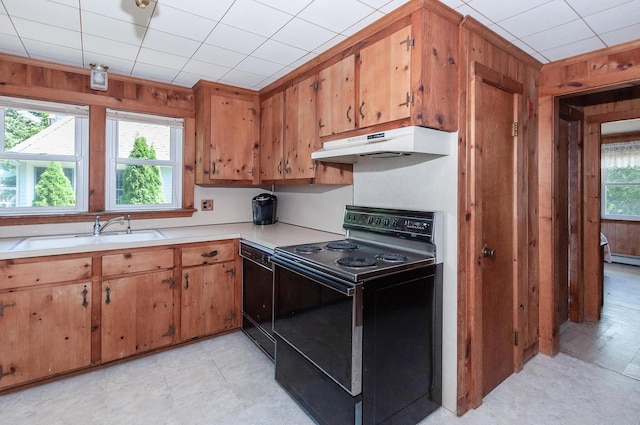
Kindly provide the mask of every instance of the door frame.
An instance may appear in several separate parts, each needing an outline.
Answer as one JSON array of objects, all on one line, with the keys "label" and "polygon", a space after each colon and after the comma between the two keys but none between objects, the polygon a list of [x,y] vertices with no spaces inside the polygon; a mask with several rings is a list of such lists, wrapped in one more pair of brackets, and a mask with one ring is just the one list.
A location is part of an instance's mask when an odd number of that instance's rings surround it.
[{"label": "door frame", "polygon": [[[460,265],[465,271],[459,274],[458,351],[458,414],[464,413],[469,407],[476,408],[482,403],[482,286],[482,271],[480,257],[482,248],[481,185],[480,169],[482,160],[482,141],[476,138],[474,122],[477,84],[488,84],[512,94],[514,107],[514,122],[524,125],[521,112],[525,110],[524,87],[522,82],[514,80],[474,60],[470,65],[470,82],[468,116],[468,147],[460,156],[460,168],[468,171],[464,174],[465,196],[459,200],[460,210],[465,211],[464,220],[459,223],[459,237],[465,240],[460,243],[462,256]],[[527,234],[529,225],[528,214],[528,152],[525,145],[524,128],[514,136],[514,249],[514,331],[519,335],[524,335],[523,331],[526,323],[528,252]],[[521,370],[524,362],[524,343],[514,344],[513,358],[514,372]]]}]

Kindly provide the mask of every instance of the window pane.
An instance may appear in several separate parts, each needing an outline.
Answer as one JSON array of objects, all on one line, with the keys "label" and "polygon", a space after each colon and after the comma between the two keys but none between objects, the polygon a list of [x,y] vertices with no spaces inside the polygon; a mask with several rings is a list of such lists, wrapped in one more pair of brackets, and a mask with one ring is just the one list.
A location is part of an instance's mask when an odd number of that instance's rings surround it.
[{"label": "window pane", "polygon": [[640,183],[640,167],[627,167],[623,168],[611,168],[607,169],[607,183]]},{"label": "window pane", "polygon": [[82,168],[84,135],[87,127],[87,118],[73,114],[63,114],[64,105],[51,104],[51,111],[46,111],[47,105],[41,102],[35,108],[3,107],[0,102],[1,121],[3,128],[0,149],[0,214],[33,213],[54,213],[66,210],[77,210],[85,208],[84,199],[77,185],[78,180],[83,178],[76,173]]},{"label": "window pane", "polygon": [[166,160],[170,160],[171,152],[170,127],[165,125],[160,125],[134,122],[120,120],[118,126],[118,145],[117,150],[118,154],[118,158],[131,158],[133,153],[134,144],[137,139],[143,138],[150,150],[154,150],[155,156],[150,159]]},{"label": "window pane", "polygon": [[640,216],[640,185],[608,185],[605,189],[605,214],[610,215]]},{"label": "window pane", "polygon": [[128,165],[118,164],[116,172],[116,202],[118,206],[127,205],[159,205],[172,203],[172,171],[173,167],[168,167],[153,165]]}]

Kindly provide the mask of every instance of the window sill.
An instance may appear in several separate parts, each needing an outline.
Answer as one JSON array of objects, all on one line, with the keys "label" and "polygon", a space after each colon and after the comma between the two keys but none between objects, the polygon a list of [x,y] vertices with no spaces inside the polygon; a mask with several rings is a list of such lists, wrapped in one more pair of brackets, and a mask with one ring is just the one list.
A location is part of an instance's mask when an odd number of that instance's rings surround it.
[{"label": "window sill", "polygon": [[0,226],[43,224],[72,223],[85,222],[93,222],[97,214],[103,219],[107,220],[113,217],[130,214],[133,220],[142,219],[184,218],[193,216],[193,213],[198,210],[192,208],[190,209],[160,210],[156,211],[136,211],[132,212],[122,211],[113,212],[113,211],[92,212],[68,214],[32,215],[0,216]]}]

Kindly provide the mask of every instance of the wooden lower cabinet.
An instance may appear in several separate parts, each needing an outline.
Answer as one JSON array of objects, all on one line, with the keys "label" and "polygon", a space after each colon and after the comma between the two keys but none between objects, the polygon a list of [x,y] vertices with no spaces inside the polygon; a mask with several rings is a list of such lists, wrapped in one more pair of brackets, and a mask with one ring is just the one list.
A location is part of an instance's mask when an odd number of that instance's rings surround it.
[{"label": "wooden lower cabinet", "polygon": [[91,361],[91,282],[38,287],[30,287],[10,292],[0,293],[0,390],[21,384],[89,366]]},{"label": "wooden lower cabinet", "polygon": [[227,330],[234,327],[236,315],[235,306],[235,269],[233,261],[217,264],[193,267],[184,269],[182,278],[183,282],[181,314],[181,338],[186,340]]},{"label": "wooden lower cabinet", "polygon": [[101,329],[101,362],[106,362],[159,348],[172,344],[175,328],[173,321],[173,290],[175,283],[172,270],[156,272],[105,280],[102,284]]}]

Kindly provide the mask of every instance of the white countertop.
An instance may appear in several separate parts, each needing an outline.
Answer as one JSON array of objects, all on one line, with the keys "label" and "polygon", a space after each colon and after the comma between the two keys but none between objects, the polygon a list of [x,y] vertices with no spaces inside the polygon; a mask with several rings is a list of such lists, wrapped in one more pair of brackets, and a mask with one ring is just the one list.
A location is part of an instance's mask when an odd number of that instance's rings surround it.
[{"label": "white countertop", "polygon": [[33,250],[12,250],[12,248],[25,238],[0,238],[0,260],[77,253],[101,251],[128,248],[146,247],[242,238],[272,249],[278,246],[295,245],[307,243],[328,241],[342,238],[345,235],[333,233],[282,223],[267,225],[255,225],[251,223],[233,223],[226,224],[186,227],[164,228],[157,229],[167,237],[162,239],[129,243],[107,243],[95,245],[88,245],[60,248]]}]

